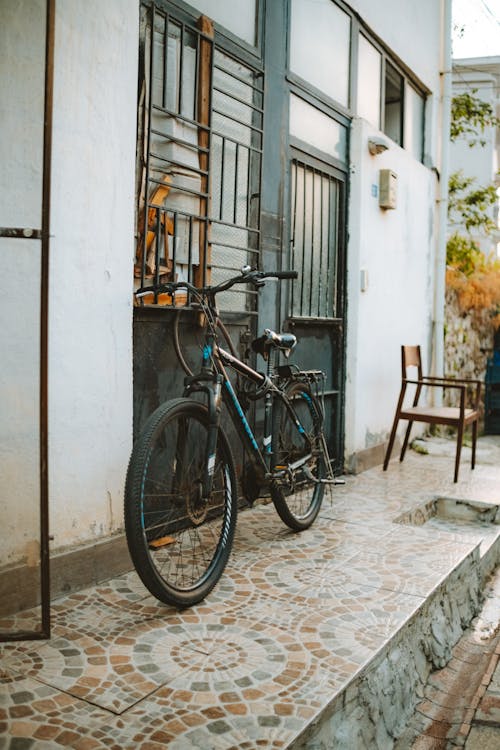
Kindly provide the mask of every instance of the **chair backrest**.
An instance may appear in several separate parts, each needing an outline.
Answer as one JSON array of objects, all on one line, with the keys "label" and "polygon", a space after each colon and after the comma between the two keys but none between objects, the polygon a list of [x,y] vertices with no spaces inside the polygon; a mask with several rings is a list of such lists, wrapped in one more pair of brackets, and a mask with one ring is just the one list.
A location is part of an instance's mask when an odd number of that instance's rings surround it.
[{"label": "chair backrest", "polygon": [[402,379],[408,377],[407,372],[407,368],[416,366],[418,374],[418,379],[421,379],[423,375],[422,368],[420,346],[407,346],[403,345],[401,348],[402,360]]}]

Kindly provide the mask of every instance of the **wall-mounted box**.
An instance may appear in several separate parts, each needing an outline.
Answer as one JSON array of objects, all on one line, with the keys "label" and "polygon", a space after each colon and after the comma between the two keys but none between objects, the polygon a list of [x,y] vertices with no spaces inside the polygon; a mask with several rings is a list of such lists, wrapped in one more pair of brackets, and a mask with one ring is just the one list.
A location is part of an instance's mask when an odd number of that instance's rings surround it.
[{"label": "wall-mounted box", "polygon": [[379,175],[379,206],[384,209],[395,209],[397,204],[397,174],[389,169],[381,169]]}]

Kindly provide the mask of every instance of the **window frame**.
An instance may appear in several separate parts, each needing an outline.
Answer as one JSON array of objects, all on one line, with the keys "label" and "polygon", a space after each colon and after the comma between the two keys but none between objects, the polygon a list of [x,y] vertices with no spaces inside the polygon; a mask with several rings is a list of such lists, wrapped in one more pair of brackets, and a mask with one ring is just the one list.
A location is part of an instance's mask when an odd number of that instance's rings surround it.
[{"label": "window frame", "polygon": [[[405,86],[410,85],[423,100],[422,117],[422,150],[418,160],[422,162],[425,149],[425,140],[427,109],[427,101],[430,91],[416,75],[404,64],[353,10],[342,0],[330,0],[351,17],[351,29],[348,92],[349,106],[345,107],[339,102],[334,100],[292,71],[290,65],[290,48],[287,49],[287,67],[286,78],[290,86],[295,88],[297,94],[303,98],[312,97],[311,102],[317,106],[321,103],[335,117],[343,116],[350,121],[358,115],[358,92],[357,88],[358,70],[359,36],[361,35],[381,54],[379,118],[379,130],[385,133],[385,93],[386,67],[388,62],[402,78],[401,125],[401,148],[411,151],[411,144],[405,144]],[[289,11],[287,43],[290,46],[291,12],[291,3],[289,3]]]},{"label": "window frame", "polygon": [[[425,140],[427,109],[427,100],[431,92],[415,74],[395,55],[391,51],[373,31],[363,22],[359,18],[355,17],[356,28],[352,28],[355,36],[355,75],[351,75],[354,87],[357,83],[358,61],[358,40],[360,33],[381,55],[381,86],[379,107],[380,107],[379,115],[380,125],[378,129],[385,134],[385,102],[386,68],[388,63],[402,78],[401,123],[400,122],[401,142],[400,147],[411,152],[411,144],[405,144],[406,87],[410,86],[422,99],[422,123],[421,154],[417,158],[422,164],[425,147]],[[358,93],[356,89],[353,100],[354,108],[353,115],[357,115],[357,99]]]},{"label": "window frame", "polygon": [[[175,146],[176,136],[172,138],[166,129],[164,135],[154,132],[155,88],[159,85],[166,95],[168,78],[165,60],[166,41],[160,42],[164,50],[159,61],[153,47],[152,20],[161,16],[165,37],[168,22],[183,30],[188,31],[198,39],[196,57],[198,66],[203,34],[197,27],[197,18],[168,0],[140,1],[144,30],[141,46],[146,94],[138,120],[138,146],[136,200],[138,236],[135,269],[136,287],[156,283],[167,274],[175,278],[179,263],[187,263],[187,279],[197,285],[211,283],[212,274],[234,275],[229,260],[222,258],[234,248],[235,255],[246,253],[245,265],[252,256],[254,265],[259,263],[261,240],[260,226],[264,121],[264,74],[262,62],[258,56],[227,42],[226,36],[218,33],[215,24],[211,45],[209,113],[207,125],[201,125],[197,119],[199,112],[196,103],[199,85],[199,71],[196,66],[193,80],[195,112],[187,117],[179,110],[166,108],[160,113],[172,119],[173,125],[184,122],[198,131],[198,144],[189,147],[207,162],[206,167],[193,168],[203,182],[205,174],[210,188],[185,188],[173,183],[159,207],[152,195],[152,186],[158,185],[155,142],[151,137],[151,132]],[[238,121],[230,106],[225,115],[221,108],[221,97],[251,109],[245,116],[245,128],[253,133],[248,143],[237,144],[231,133],[222,134],[219,120]],[[239,174],[239,147],[248,151],[247,166],[246,220],[240,227],[235,215],[241,216],[243,206],[238,204],[237,178],[245,180],[244,174]],[[227,300],[229,312],[255,314],[255,292],[240,289]],[[139,306],[167,309],[190,306],[191,300],[182,293],[177,293],[181,300],[172,299],[169,295],[152,295],[139,301]],[[234,92],[223,90],[217,82],[217,74],[229,76],[248,88],[251,98],[246,102]],[[169,203],[173,189],[183,196],[185,190],[201,202],[199,209],[194,211]],[[224,138],[235,146],[233,185],[224,178]],[[218,213],[218,194],[221,202],[230,196],[227,192],[227,184],[232,194],[234,217],[230,221]],[[150,229],[151,211],[154,225],[154,271],[146,269],[147,239],[152,233]],[[189,245],[187,261],[176,259],[178,243],[184,243],[182,229],[180,236],[178,220],[188,224],[188,229],[184,231]],[[174,182],[176,171],[182,167],[175,156],[160,156],[166,175],[173,169]],[[224,241],[224,232],[247,236],[243,248],[238,239]],[[230,69],[234,66],[245,68],[249,76],[248,82]],[[220,263],[211,257],[212,248],[222,247]],[[209,140],[208,149],[200,144],[199,135],[203,131]],[[167,222],[172,219],[173,231],[169,229],[168,252],[161,247],[162,243],[167,247]],[[159,84],[155,80],[153,66],[154,58],[161,77]],[[199,252],[196,236],[201,225],[205,226],[203,242],[200,233]],[[173,269],[165,271],[161,262],[165,255]],[[181,90],[178,79],[176,71],[175,88]],[[220,152],[221,164],[213,158]],[[227,69],[221,66],[222,59],[227,62]],[[182,52],[179,71],[182,77]],[[219,176],[220,184],[213,183]],[[258,205],[254,206],[256,194]],[[189,145],[181,139],[179,143]]]}]

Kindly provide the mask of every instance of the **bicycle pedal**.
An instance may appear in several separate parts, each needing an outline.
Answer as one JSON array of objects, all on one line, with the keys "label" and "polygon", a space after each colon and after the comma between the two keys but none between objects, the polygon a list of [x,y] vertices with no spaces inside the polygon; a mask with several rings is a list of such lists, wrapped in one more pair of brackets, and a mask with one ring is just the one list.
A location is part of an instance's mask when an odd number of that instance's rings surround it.
[{"label": "bicycle pedal", "polygon": [[167,545],[176,542],[175,538],[168,536],[163,536],[163,537],[150,541],[148,545],[150,549],[158,549]]}]

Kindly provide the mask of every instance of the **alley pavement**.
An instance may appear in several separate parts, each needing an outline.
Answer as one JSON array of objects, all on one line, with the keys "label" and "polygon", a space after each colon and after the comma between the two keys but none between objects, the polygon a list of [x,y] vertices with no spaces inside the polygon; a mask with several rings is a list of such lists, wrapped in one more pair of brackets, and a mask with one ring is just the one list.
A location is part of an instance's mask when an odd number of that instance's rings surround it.
[{"label": "alley pavement", "polygon": [[481,611],[453,649],[451,659],[445,667],[432,673],[425,688],[424,695],[406,729],[396,744],[396,750],[447,750],[464,746],[467,750],[500,750],[500,571],[497,570],[487,581],[484,591],[484,603]]},{"label": "alley pavement", "polygon": [[[448,442],[425,441],[402,462],[392,461],[386,473],[378,466],[357,476],[347,476],[345,487],[335,487],[312,528],[296,535],[283,526],[270,503],[240,512],[232,556],[220,583],[202,604],[181,612],[160,604],[148,594],[133,571],[52,602],[52,640],[0,644],[0,750],[54,750],[65,746],[79,750],[155,750],[291,748],[365,750],[388,750],[393,747],[418,750],[464,746],[469,750],[500,748],[500,673],[498,669],[498,578],[493,573],[499,553],[500,438],[480,439],[476,471],[471,471],[465,449],[458,484],[452,483],[453,463]],[[34,612],[23,612],[0,622],[0,629],[30,629]]]}]

